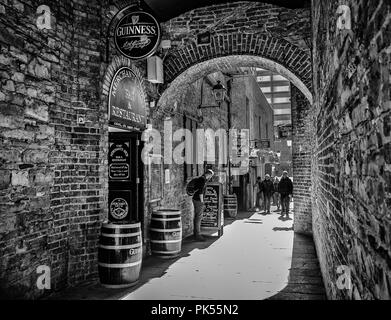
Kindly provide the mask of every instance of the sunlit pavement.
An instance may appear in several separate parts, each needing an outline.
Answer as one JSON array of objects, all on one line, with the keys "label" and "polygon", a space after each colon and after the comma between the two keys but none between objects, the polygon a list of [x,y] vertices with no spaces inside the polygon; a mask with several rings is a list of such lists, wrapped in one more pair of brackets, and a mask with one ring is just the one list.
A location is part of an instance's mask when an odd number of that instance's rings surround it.
[{"label": "sunlit pavement", "polygon": [[206,242],[194,242],[191,237],[183,240],[181,255],[174,259],[164,259],[154,256],[149,256],[144,260],[139,282],[133,288],[107,289],[97,281],[76,287],[66,289],[52,295],[49,299],[60,300],[196,300],[260,300],[264,299],[283,300],[322,300],[326,298],[318,262],[312,238],[293,233],[293,214],[290,215],[290,219],[282,218],[273,206],[271,215],[265,215],[261,212],[257,213],[240,213],[236,220],[227,220],[223,236],[219,239],[216,234],[209,234]]},{"label": "sunlit pavement", "polygon": [[248,300],[266,299],[276,294],[288,285],[289,272],[291,267],[294,232],[293,231],[293,214],[290,215],[290,220],[282,219],[274,206],[270,215],[263,215],[263,212],[245,215],[250,218],[241,219],[243,214],[239,215],[237,220],[225,227],[223,236],[203,249],[196,248],[169,266],[161,277],[151,279],[131,293],[126,295],[121,299],[128,300],[187,300],[191,299]]}]

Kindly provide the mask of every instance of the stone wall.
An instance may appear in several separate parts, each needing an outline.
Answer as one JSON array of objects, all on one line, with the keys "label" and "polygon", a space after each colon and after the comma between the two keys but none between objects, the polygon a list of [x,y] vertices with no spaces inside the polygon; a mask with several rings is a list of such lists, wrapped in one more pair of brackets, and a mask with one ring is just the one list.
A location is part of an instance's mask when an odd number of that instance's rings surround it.
[{"label": "stone wall", "polygon": [[[51,268],[51,290],[57,290],[96,276],[97,268],[97,244],[100,222],[106,211],[104,188],[107,172],[104,144],[106,132],[104,128],[106,109],[100,102],[101,52],[101,3],[96,1],[68,1],[64,2],[50,1],[46,3],[51,8],[52,30],[39,30],[36,25],[38,1],[0,1],[0,41],[1,45],[0,60],[1,83],[0,88],[0,228],[0,286],[1,296],[10,297],[38,298],[50,292],[37,289],[37,266],[46,265]],[[77,114],[86,115],[86,123],[82,126],[77,124]]]},{"label": "stone wall", "polygon": [[[391,124],[390,58],[391,50],[391,7],[389,1],[347,1],[352,13],[352,30],[337,30],[337,10],[338,2],[329,0],[313,0],[312,5],[313,27],[313,46],[314,84],[317,131],[316,135],[317,143],[313,161],[315,190],[314,191],[313,229],[315,240],[328,297],[334,299],[391,299],[391,216]],[[346,275],[350,269],[352,284],[351,290],[345,290],[337,283],[344,284],[340,275]],[[341,266],[346,266],[344,273],[337,269]]]},{"label": "stone wall", "polygon": [[292,118],[293,137],[292,146],[292,159],[293,177],[294,191],[293,195],[294,199],[294,212],[295,216],[294,227],[294,232],[305,234],[312,234],[312,183],[311,156],[314,146],[314,133],[315,135],[313,116],[313,108],[305,97],[294,85],[291,86]]}]

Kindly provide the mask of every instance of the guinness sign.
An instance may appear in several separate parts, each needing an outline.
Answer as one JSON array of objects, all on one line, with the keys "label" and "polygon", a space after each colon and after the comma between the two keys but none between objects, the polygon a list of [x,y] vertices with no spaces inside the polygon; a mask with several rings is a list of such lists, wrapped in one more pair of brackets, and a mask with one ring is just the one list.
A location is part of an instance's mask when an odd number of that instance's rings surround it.
[{"label": "guinness sign", "polygon": [[118,22],[115,27],[114,34],[114,40],[117,50],[126,57],[133,60],[137,60],[149,57],[154,53],[160,44],[161,36],[161,30],[158,21],[149,13],[142,11],[133,11],[123,16]]}]

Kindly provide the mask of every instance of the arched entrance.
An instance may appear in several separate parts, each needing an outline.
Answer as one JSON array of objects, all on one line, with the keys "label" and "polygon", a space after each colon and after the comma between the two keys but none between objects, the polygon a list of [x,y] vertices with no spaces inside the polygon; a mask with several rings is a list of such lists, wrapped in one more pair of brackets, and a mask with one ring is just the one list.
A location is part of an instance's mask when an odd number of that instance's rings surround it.
[{"label": "arched entrance", "polygon": [[260,56],[248,55],[244,54],[242,55],[228,55],[223,57],[213,58],[194,64],[187,58],[189,67],[176,76],[167,87],[160,97],[156,110],[154,111],[155,115],[163,114],[165,109],[172,110],[173,105],[177,105],[183,103],[185,99],[185,94],[194,82],[210,74],[218,72],[227,72],[236,68],[251,67],[263,68],[280,74],[292,82],[292,113],[293,135],[293,169],[295,217],[295,223],[294,227],[296,232],[309,234],[312,232],[311,215],[311,155],[313,125],[311,109],[312,101],[311,87],[306,78],[299,76],[305,74],[300,68],[294,72],[283,65],[267,58]]}]

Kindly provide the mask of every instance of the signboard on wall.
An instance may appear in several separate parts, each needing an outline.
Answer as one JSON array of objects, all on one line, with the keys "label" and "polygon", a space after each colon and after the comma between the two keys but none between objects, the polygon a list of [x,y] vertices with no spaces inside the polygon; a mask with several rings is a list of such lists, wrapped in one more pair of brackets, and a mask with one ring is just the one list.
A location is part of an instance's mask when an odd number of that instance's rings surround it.
[{"label": "signboard on wall", "polygon": [[222,203],[222,190],[223,186],[219,183],[211,183],[206,186],[205,190],[204,199],[205,207],[202,218],[201,223],[201,227],[204,228],[210,229],[210,228],[219,230],[221,235],[224,223],[224,215]]},{"label": "signboard on wall", "polygon": [[231,161],[232,175],[243,175],[247,173],[249,168],[250,148],[250,133],[248,129],[243,129],[238,132],[234,131],[231,133],[233,141],[237,143],[232,145],[232,154]]},{"label": "signboard on wall", "polygon": [[109,195],[109,221],[114,222],[118,222],[128,220],[130,219],[130,215],[132,208],[132,190],[110,190]]},{"label": "signboard on wall", "polygon": [[281,139],[290,138],[292,135],[292,130],[293,130],[292,126],[281,126],[279,127],[278,128],[278,138]]},{"label": "signboard on wall", "polygon": [[109,142],[109,176],[110,180],[128,180],[130,177],[130,149],[129,142]]},{"label": "signboard on wall", "polygon": [[263,149],[270,149],[271,147],[271,141],[269,140],[264,140],[260,141],[260,148]]},{"label": "signboard on wall", "polygon": [[159,23],[155,17],[149,13],[139,10],[135,11],[132,11],[125,14],[120,18],[115,27],[114,32],[114,42],[117,49],[122,55],[129,59],[136,60],[147,58],[155,53],[161,41],[161,29]]},{"label": "signboard on wall", "polygon": [[140,80],[140,77],[137,72],[128,67],[121,67],[116,73],[111,84],[109,94],[109,120],[111,125],[117,127],[130,130],[143,130],[146,125],[146,106],[144,90]]}]

